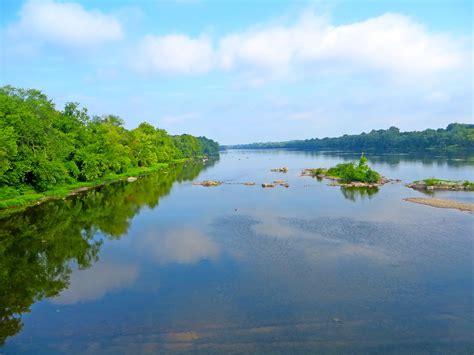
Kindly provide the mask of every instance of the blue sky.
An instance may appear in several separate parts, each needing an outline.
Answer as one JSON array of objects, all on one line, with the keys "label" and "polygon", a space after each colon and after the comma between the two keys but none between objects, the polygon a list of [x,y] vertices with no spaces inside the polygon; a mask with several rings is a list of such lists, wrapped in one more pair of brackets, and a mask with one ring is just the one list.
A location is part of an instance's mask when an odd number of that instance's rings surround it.
[{"label": "blue sky", "polygon": [[167,130],[172,134],[187,133],[211,137],[223,144],[286,140],[340,135],[396,126],[404,130],[445,127],[449,122],[472,122],[472,6],[470,1],[449,0],[359,1],[205,1],[201,0],[135,1],[128,0],[78,1],[1,1],[0,11],[1,57],[0,84],[42,89],[61,109],[67,101],[81,102],[93,114],[118,114],[131,129],[144,120]]}]

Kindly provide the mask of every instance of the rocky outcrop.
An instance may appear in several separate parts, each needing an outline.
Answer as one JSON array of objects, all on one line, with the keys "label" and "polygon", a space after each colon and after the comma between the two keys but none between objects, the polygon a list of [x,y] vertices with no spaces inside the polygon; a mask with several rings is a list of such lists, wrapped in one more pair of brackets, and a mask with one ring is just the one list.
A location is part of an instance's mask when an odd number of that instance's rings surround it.
[{"label": "rocky outcrop", "polygon": [[277,168],[271,169],[271,172],[275,172],[286,173],[288,172],[288,168],[286,167],[280,167],[282,168]]},{"label": "rocky outcrop", "polygon": [[416,190],[423,191],[474,191],[472,183],[466,183],[459,181],[441,181],[434,183],[428,183],[425,181],[416,181],[405,186]]},{"label": "rocky outcrop", "polygon": [[275,180],[274,179],[273,184],[282,186],[288,188],[289,186],[288,182],[284,180]]},{"label": "rocky outcrop", "polygon": [[218,186],[222,184],[223,183],[219,181],[209,180],[204,180],[206,181],[198,182],[194,182],[193,185],[198,185],[206,187],[213,187]]}]

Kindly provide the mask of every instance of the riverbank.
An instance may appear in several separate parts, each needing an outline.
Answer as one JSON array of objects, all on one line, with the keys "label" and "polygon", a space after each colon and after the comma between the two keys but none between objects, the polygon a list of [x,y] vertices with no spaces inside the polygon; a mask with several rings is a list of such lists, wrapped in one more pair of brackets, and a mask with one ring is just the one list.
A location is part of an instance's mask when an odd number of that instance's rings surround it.
[{"label": "riverbank", "polygon": [[38,192],[31,188],[26,189],[22,191],[11,188],[7,190],[0,191],[0,216],[7,212],[15,212],[33,205],[37,205],[50,200],[63,198],[77,194],[88,190],[133,177],[138,177],[143,176],[169,168],[177,164],[181,164],[195,159],[183,158],[185,159],[177,159],[167,163],[161,163],[148,167],[141,167],[132,168],[121,174],[108,174],[101,178],[93,181],[85,182],[78,182],[71,184],[65,184],[43,192]]},{"label": "riverbank", "polygon": [[474,214],[474,204],[458,202],[453,200],[434,198],[405,198],[404,201],[406,201],[425,205],[438,208],[453,209],[457,209],[463,211],[467,211]]}]

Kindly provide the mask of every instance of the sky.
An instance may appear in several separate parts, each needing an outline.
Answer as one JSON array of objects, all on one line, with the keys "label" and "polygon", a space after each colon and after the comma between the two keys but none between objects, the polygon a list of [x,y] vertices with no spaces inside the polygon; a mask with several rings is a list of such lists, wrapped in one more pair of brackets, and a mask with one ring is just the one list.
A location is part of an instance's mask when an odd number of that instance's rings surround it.
[{"label": "sky", "polygon": [[66,102],[78,102],[93,115],[115,114],[123,119],[127,128],[134,128],[144,120],[173,134],[186,133],[213,138],[222,144],[280,141],[352,134],[396,126],[403,130],[418,130],[443,127],[452,122],[473,123],[473,65],[472,56],[473,34],[473,8],[470,0],[357,0],[348,1],[194,0],[140,1],[124,0],[80,1],[36,0],[18,1],[0,0],[0,85],[40,89],[62,110]]}]

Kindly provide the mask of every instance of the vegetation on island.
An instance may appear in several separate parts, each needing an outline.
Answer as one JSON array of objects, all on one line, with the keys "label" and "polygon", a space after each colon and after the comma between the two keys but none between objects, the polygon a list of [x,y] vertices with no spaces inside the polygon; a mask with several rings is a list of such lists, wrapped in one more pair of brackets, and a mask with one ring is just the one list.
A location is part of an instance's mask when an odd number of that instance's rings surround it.
[{"label": "vegetation on island", "polygon": [[474,151],[474,124],[451,123],[444,129],[427,129],[422,131],[402,132],[397,127],[390,127],[389,129],[373,130],[371,132],[353,135],[345,135],[335,138],[316,138],[283,142],[256,143],[230,146],[231,148],[240,149],[252,149],[285,148],[304,150],[336,150],[359,151],[396,152],[405,152],[442,151],[447,152]]},{"label": "vegetation on island", "polygon": [[343,183],[347,183],[358,182],[372,184],[378,183],[382,180],[382,176],[377,172],[369,167],[367,163],[367,159],[364,153],[362,153],[358,163],[354,161],[350,162],[337,164],[336,166],[328,169],[323,168],[309,169],[310,174],[314,177],[321,177],[334,178]]},{"label": "vegetation on island", "polygon": [[407,185],[409,187],[418,190],[446,190],[469,191],[474,191],[474,182],[468,181],[469,180],[461,181],[446,180],[433,178],[430,178],[422,180],[415,181]]},{"label": "vegetation on island", "polygon": [[92,185],[121,176],[128,176],[145,171],[154,171],[172,162],[193,158],[218,154],[219,145],[212,140],[204,137],[197,137],[187,134],[172,136],[162,129],[157,128],[147,123],[141,123],[137,128],[127,130],[122,119],[114,115],[96,116],[91,117],[86,109],[73,102],[67,103],[62,111],[57,109],[52,101],[39,90],[14,88],[10,86],[0,87],[0,207],[27,203],[35,200],[44,195],[64,195],[65,191],[79,187]]}]

